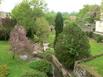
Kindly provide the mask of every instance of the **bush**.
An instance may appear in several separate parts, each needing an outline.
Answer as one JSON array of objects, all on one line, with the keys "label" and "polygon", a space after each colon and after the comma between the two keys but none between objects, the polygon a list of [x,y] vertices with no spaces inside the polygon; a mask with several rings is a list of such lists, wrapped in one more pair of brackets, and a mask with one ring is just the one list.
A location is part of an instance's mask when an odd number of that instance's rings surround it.
[{"label": "bush", "polygon": [[45,60],[38,60],[34,61],[30,63],[30,67],[35,70],[36,70],[46,73],[48,75],[50,75],[52,70],[52,67],[50,63],[49,63]]},{"label": "bush", "polygon": [[94,38],[97,42],[98,43],[102,42],[103,40],[103,36],[102,36],[98,34],[94,34]]},{"label": "bush", "polygon": [[33,39],[33,43],[34,41],[35,43],[39,42],[39,37],[36,35],[34,35]]},{"label": "bush", "polygon": [[53,48],[49,48],[44,52],[39,55],[44,56],[42,57],[48,60],[51,61],[51,56],[55,54],[54,49]]},{"label": "bush", "polygon": [[59,35],[57,38],[56,44],[55,47],[55,51],[56,55],[59,60],[66,68],[71,69],[73,70],[75,61],[80,59],[85,58],[89,56],[90,56],[90,47],[89,42],[87,38],[87,37],[84,32],[82,32],[80,28],[73,22],[70,23],[65,27],[63,32],[60,34]]},{"label": "bush", "polygon": [[44,73],[39,71],[28,71],[30,72],[26,72],[21,76],[24,77],[46,77],[48,76]]},{"label": "bush", "polygon": [[7,65],[0,65],[0,77],[7,77],[8,73],[8,69]]},{"label": "bush", "polygon": [[86,34],[89,38],[93,38],[93,32],[86,32]]},{"label": "bush", "polygon": [[9,38],[10,32],[13,28],[16,23],[16,20],[11,19],[7,17],[5,18],[0,18],[1,25],[0,26],[0,40],[8,40]]}]

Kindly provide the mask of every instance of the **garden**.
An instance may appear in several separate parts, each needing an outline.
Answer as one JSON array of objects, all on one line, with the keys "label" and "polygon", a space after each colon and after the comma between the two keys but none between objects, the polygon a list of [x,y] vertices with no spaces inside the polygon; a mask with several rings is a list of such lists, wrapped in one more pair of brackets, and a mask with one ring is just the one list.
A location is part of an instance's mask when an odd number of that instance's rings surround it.
[{"label": "garden", "polygon": [[[100,20],[101,16],[100,17],[103,3],[100,5],[84,5],[84,7],[78,12],[73,13],[63,12],[56,12],[47,10],[47,7],[45,1],[41,0],[23,0],[19,3],[13,8],[11,12],[5,15],[4,12],[2,15],[0,12],[0,77],[75,77],[73,76],[79,77],[91,77],[91,74],[90,76],[88,75],[88,71],[82,70],[86,72],[83,73],[78,71],[81,71],[81,69],[76,70],[78,69],[77,65],[82,64],[87,66],[87,67],[92,69],[102,77],[103,75],[103,35],[101,34],[97,34],[95,31],[95,20]],[[2,4],[2,0],[0,0],[1,2]],[[97,76],[92,76],[95,77]]]}]

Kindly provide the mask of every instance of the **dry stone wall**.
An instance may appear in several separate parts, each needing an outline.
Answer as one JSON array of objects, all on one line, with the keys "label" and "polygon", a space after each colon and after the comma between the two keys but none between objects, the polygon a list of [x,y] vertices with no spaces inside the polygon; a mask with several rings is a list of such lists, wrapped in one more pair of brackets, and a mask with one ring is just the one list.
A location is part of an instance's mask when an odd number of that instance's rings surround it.
[{"label": "dry stone wall", "polygon": [[101,77],[99,74],[92,69],[91,69],[85,65],[81,64],[77,64],[74,69],[74,73],[75,77]]}]

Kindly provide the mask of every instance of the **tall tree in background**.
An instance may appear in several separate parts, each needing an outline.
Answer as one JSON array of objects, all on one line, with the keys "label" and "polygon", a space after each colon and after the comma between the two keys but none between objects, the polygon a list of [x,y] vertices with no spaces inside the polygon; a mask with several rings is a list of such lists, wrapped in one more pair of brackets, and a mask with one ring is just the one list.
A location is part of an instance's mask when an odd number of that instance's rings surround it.
[{"label": "tall tree in background", "polygon": [[55,28],[56,34],[54,44],[54,48],[55,46],[55,45],[57,38],[60,32],[61,33],[63,31],[63,27],[64,23],[62,15],[60,12],[58,12],[55,20]]},{"label": "tall tree in background", "polygon": [[12,10],[12,15],[11,13],[12,18],[16,19],[17,22],[21,25],[25,27],[29,32],[28,34],[31,34],[27,36],[31,36],[29,37],[33,38],[33,33],[35,32],[34,28],[35,30],[35,22],[36,18],[42,16],[43,15],[43,11],[44,11],[46,5],[45,4],[43,1],[44,0],[24,0]]},{"label": "tall tree in background", "polygon": [[50,30],[49,29],[49,25],[47,20],[43,17],[38,17],[35,22],[36,26],[36,34],[39,39],[39,42],[42,44],[46,42],[47,42],[47,40]]},{"label": "tall tree in background", "polygon": [[64,22],[63,24],[63,18],[61,13],[59,12],[58,11],[55,21],[55,26],[56,36],[59,36],[57,35],[63,31],[63,26]]},{"label": "tall tree in background", "polygon": [[88,23],[91,24],[95,24],[95,20],[99,20],[100,18],[100,6],[96,5],[85,5],[83,9],[81,9],[79,13],[77,15],[77,21],[79,24],[80,25],[85,26],[83,25]]},{"label": "tall tree in background", "polygon": [[53,11],[49,12],[48,11],[45,15],[45,17],[49,23],[49,25],[54,25],[55,21],[55,19],[56,13]]}]

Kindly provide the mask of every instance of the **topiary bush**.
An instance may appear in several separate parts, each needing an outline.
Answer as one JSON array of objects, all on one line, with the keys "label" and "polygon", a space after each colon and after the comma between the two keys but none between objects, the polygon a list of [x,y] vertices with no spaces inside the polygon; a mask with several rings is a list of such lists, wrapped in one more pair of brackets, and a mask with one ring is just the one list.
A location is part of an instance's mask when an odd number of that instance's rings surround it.
[{"label": "topiary bush", "polygon": [[73,70],[74,68],[75,61],[80,59],[85,58],[90,56],[90,47],[89,42],[87,38],[87,37],[84,32],[83,33],[79,27],[78,27],[76,23],[72,22],[70,22],[64,29],[64,31],[60,34],[59,35],[57,38],[56,44],[55,47],[55,52],[57,57],[62,64],[67,68]]},{"label": "topiary bush", "polygon": [[47,62],[49,61],[43,60],[36,60],[32,62],[31,62],[29,66],[31,66],[29,67],[35,70],[39,70],[38,71],[44,72],[48,75],[50,75],[52,71],[52,67],[50,63]]},{"label": "topiary bush", "polygon": [[7,77],[9,73],[8,72],[8,66],[6,65],[0,65],[0,77]]},{"label": "topiary bush", "polygon": [[43,72],[41,72],[36,70],[34,71],[29,71],[24,73],[21,77],[49,77]]}]

